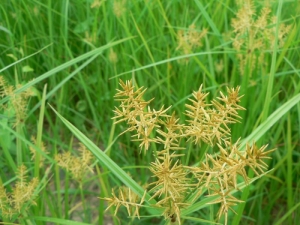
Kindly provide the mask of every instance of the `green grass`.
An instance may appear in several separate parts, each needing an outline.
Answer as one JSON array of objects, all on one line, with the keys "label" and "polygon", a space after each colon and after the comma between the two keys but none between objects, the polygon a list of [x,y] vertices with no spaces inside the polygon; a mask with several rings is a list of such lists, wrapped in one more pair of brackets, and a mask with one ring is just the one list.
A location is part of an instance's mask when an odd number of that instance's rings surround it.
[{"label": "green grass", "polygon": [[[137,87],[147,87],[146,99],[156,98],[150,105],[158,110],[162,105],[171,106],[181,120],[185,121],[184,106],[193,91],[203,84],[205,90],[210,92],[209,99],[217,96],[220,90],[224,91],[226,86],[232,87],[241,86],[242,104],[247,110],[240,113],[243,118],[240,124],[232,125],[232,136],[235,141],[242,136],[243,143],[256,141],[258,145],[269,144],[269,149],[277,148],[268,162],[270,172],[235,194],[246,202],[234,208],[238,215],[230,214],[230,224],[296,224],[300,219],[300,162],[299,140],[300,136],[300,71],[299,67],[300,49],[300,26],[298,22],[300,14],[300,2],[296,0],[274,2],[271,15],[277,15],[281,22],[293,25],[282,48],[275,45],[275,51],[265,52],[264,64],[252,69],[251,74],[240,75],[238,59],[230,41],[223,36],[231,30],[231,21],[238,9],[234,0],[218,1],[203,0],[179,1],[140,0],[127,2],[125,14],[118,18],[113,14],[113,1],[104,1],[100,8],[91,8],[92,0],[82,1],[78,0],[68,1],[9,0],[0,5],[0,73],[10,85],[23,84],[15,93],[20,93],[30,87],[34,88],[36,95],[29,100],[27,117],[23,126],[12,127],[10,121],[13,114],[2,109],[0,115],[0,182],[9,192],[13,187],[17,166],[24,162],[28,169],[28,177],[38,176],[41,182],[37,188],[36,206],[31,207],[13,222],[21,224],[76,224],[106,224],[111,221],[115,224],[167,224],[160,216],[154,218],[149,215],[160,215],[161,211],[150,207],[141,210],[142,220],[130,218],[123,209],[115,217],[112,210],[104,213],[106,203],[97,198],[110,196],[111,188],[125,184],[141,195],[144,190],[139,182],[147,182],[151,174],[147,167],[153,160],[152,152],[139,154],[138,143],[131,142],[130,134],[118,135],[126,128],[125,124],[113,125],[113,111],[116,104],[113,97],[118,87],[118,79],[134,79]],[[55,154],[69,150],[75,154],[78,140],[86,144],[95,156],[94,171],[83,182],[82,191],[69,174],[61,170],[55,162]],[[188,56],[177,50],[177,30],[187,29],[193,22],[199,30],[207,27],[208,33],[201,46]],[[207,224],[201,220],[213,220],[218,206],[207,206],[204,199],[183,212],[183,224]],[[191,165],[208,149],[189,146],[183,161]],[[116,51],[118,59],[117,64],[109,61],[109,49]],[[30,146],[36,150],[39,156],[31,161]],[[215,64],[222,60],[225,68],[218,73]],[[41,140],[45,143],[49,154],[45,155],[41,150]],[[43,167],[39,168],[40,157],[46,157]],[[263,1],[254,1],[259,10],[263,6]],[[189,57],[188,63],[179,63],[178,60]],[[1,105],[7,103],[9,99],[5,97],[0,100]],[[32,145],[31,136],[35,136],[38,142]],[[9,223],[10,219],[3,219],[0,213],[0,221]],[[87,37],[96,37],[91,42]],[[33,72],[26,72],[29,66]]]}]

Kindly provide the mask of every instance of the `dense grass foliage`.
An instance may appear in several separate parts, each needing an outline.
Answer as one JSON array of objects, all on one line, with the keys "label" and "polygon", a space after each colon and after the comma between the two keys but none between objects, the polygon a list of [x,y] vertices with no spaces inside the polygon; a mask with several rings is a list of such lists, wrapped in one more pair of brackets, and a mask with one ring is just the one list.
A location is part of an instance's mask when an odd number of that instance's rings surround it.
[{"label": "dense grass foliage", "polygon": [[[267,174],[245,187],[241,184],[242,191],[238,191],[233,195],[245,202],[233,207],[237,214],[230,212],[228,216],[228,224],[296,224],[300,219],[300,154],[299,150],[300,128],[300,68],[299,64],[300,56],[300,2],[296,0],[260,1],[254,0],[244,8],[248,1],[176,0],[116,0],[112,1],[98,0],[60,0],[12,0],[0,2],[0,77],[1,92],[0,107],[0,223],[39,224],[79,224],[171,224],[172,222],[161,217],[162,211],[150,207],[154,202],[146,195],[147,207],[139,209],[140,219],[128,217],[126,208],[121,208],[115,216],[113,207],[106,212],[107,203],[97,197],[106,198],[111,196],[112,188],[125,184],[142,197],[144,182],[154,182],[149,167],[155,160],[153,154],[157,146],[151,143],[149,151],[140,153],[139,143],[132,142],[130,132],[118,136],[128,128],[125,123],[114,124],[115,95],[120,88],[118,79],[133,80],[136,89],[144,86],[147,90],[143,97],[145,101],[155,98],[149,105],[155,109],[171,107],[182,122],[189,118],[185,113],[185,106],[193,91],[197,91],[202,83],[203,90],[210,93],[205,99],[209,101],[219,96],[220,91],[226,94],[226,89],[240,86],[241,104],[246,110],[238,113],[241,117],[240,123],[230,125],[232,141],[242,137],[242,146],[255,141],[259,147],[268,143],[268,149],[277,148],[266,162],[270,170]],[[203,220],[214,222],[220,205],[208,205],[206,197],[202,196],[202,202],[181,212],[181,224],[207,224]],[[190,166],[203,161],[205,153],[217,153],[216,149],[204,143],[195,146],[185,143],[186,152],[181,161]],[[247,176],[254,177],[250,169]]]}]

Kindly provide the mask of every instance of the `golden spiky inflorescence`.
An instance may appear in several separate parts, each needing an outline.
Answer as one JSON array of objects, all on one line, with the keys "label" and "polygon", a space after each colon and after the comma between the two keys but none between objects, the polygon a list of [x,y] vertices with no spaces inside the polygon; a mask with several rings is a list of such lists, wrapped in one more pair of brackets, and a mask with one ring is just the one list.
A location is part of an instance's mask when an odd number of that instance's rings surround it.
[{"label": "golden spiky inflorescence", "polygon": [[[276,25],[278,22],[278,18],[271,16],[271,8],[267,5],[259,12],[256,11],[254,4],[252,0],[245,0],[240,3],[240,8],[236,14],[236,18],[232,19],[231,23],[233,30],[233,46],[238,52],[237,56],[240,63],[240,71],[243,75],[247,64],[250,70],[250,71],[255,67],[257,62],[263,65],[265,56],[264,51],[273,49],[275,45],[276,37]],[[278,39],[278,46],[281,47],[283,46],[285,38],[291,28],[290,24],[288,26],[282,23],[279,27],[277,35]]]},{"label": "golden spiky inflorescence", "polygon": [[156,207],[161,207],[165,209],[163,214],[166,220],[172,215],[176,218],[180,218],[180,209],[185,207],[189,205],[188,203],[185,203],[185,196],[189,189],[194,188],[195,184],[190,183],[190,179],[191,178],[187,177],[188,173],[187,169],[181,164],[178,159],[174,163],[172,159],[175,156],[166,153],[156,159],[154,163],[153,161],[150,166],[150,170],[153,174],[153,175],[157,180],[149,184],[150,187],[153,186],[149,191],[150,193],[154,193],[151,198],[155,198],[157,197],[161,200],[156,203]]},{"label": "golden spiky inflorescence", "polygon": [[[202,93],[202,86],[200,86],[199,90],[193,94],[194,99],[189,99],[192,104],[186,104],[186,115],[191,119],[187,120],[188,124],[185,128],[185,132],[186,136],[196,144],[203,141],[211,145],[216,138],[219,143],[223,140],[227,140],[230,136],[230,130],[227,124],[236,123],[241,118],[238,115],[238,110],[243,110],[245,109],[237,104],[240,102],[240,95],[238,97],[239,87],[231,89],[227,88],[228,97],[221,92],[220,93],[221,97],[216,98],[220,101],[213,100],[211,104],[206,103],[206,98],[208,93]],[[211,109],[210,106],[214,106]]]},{"label": "golden spiky inflorescence", "polygon": [[151,132],[152,133],[153,129],[159,127],[160,118],[167,116],[166,111],[169,109],[163,109],[163,106],[159,111],[151,110],[148,106],[153,99],[147,102],[142,99],[143,95],[146,90],[142,87],[135,91],[131,81],[126,81],[126,83],[120,80],[120,84],[123,90],[117,90],[118,92],[115,96],[116,100],[121,101],[120,108],[115,108],[114,112],[116,116],[112,119],[117,119],[116,123],[126,121],[129,127],[124,133],[128,131],[134,131],[135,133],[133,141],[141,141],[140,147],[141,149],[148,150],[151,142],[155,142],[157,140],[150,137]]},{"label": "golden spiky inflorescence", "polygon": [[[227,96],[220,91],[220,95],[208,104],[206,100],[208,93],[203,92],[202,84],[198,91],[193,92],[193,98],[189,98],[190,104],[186,104],[187,109],[185,113],[188,118],[185,124],[180,124],[174,112],[170,115],[166,113],[170,108],[164,109],[164,107],[157,111],[148,106],[153,99],[146,101],[142,98],[146,90],[142,87],[135,91],[132,81],[120,82],[121,90],[117,90],[116,99],[122,103],[114,109],[116,124],[125,121],[129,127],[123,132],[134,132],[133,140],[140,142],[139,149],[150,150],[150,143],[163,145],[162,151],[155,151],[156,160],[150,164],[150,170],[156,180],[146,186],[150,189],[147,193],[152,194],[151,199],[157,199],[156,207],[163,208],[163,217],[172,221],[176,220],[180,223],[180,214],[182,209],[196,202],[198,197],[203,194],[203,189],[208,190],[208,196],[217,196],[210,204],[221,203],[217,217],[225,216],[225,224],[227,224],[228,211],[233,210],[233,206],[241,202],[231,194],[234,190],[238,190],[237,177],[242,177],[247,185],[251,181],[247,174],[246,167],[250,167],[254,172],[256,176],[260,176],[267,168],[267,164],[262,160],[270,158],[266,156],[274,150],[265,151],[267,145],[259,148],[255,145],[247,145],[245,151],[240,151],[239,140],[233,144],[231,140],[229,124],[238,122],[241,118],[238,114],[238,110],[246,110],[240,104],[239,88],[227,88]],[[216,155],[205,153],[205,159],[196,166],[185,166],[181,164],[180,157],[184,155],[185,147],[181,147],[179,142],[183,139],[198,146],[202,142],[219,148],[220,154]],[[104,198],[110,203],[109,207],[116,206],[115,214],[121,205],[125,206],[130,214],[129,207],[134,207],[135,213],[139,217],[138,210],[143,202],[133,198],[129,199],[123,196],[132,195],[130,189],[124,187],[119,193],[120,197],[116,197],[116,192],[112,192],[113,198]],[[192,200],[188,196],[194,196]]]},{"label": "golden spiky inflorescence", "polygon": [[20,93],[15,93],[15,90],[20,88],[23,86],[20,84],[16,85],[15,87],[11,85],[7,84],[6,80],[1,75],[0,78],[0,96],[3,97],[9,97],[9,100],[7,104],[3,105],[0,106],[5,109],[5,111],[10,113],[9,117],[10,116],[16,117],[15,118],[14,126],[23,122],[23,121],[26,117],[27,103],[29,98],[34,95],[33,91],[29,88],[24,91]]},{"label": "golden spiky inflorescence", "polygon": [[186,31],[184,30],[179,30],[177,34],[177,37],[178,45],[176,49],[181,51],[185,54],[189,54],[192,53],[192,50],[198,47],[201,47],[202,45],[202,40],[205,36],[207,33],[207,29],[203,29],[202,31],[198,31],[196,28],[195,24],[191,24]]},{"label": "golden spiky inflorescence", "polygon": [[[202,46],[202,39],[206,36],[208,31],[207,29],[203,29],[202,31],[197,30],[195,24],[191,24],[188,28],[187,30],[179,30],[177,33],[177,46],[176,50],[180,51],[183,54],[189,54],[193,53],[193,50],[197,49],[197,48]],[[188,58],[187,57],[186,62],[188,62]]]},{"label": "golden spiky inflorescence", "polygon": [[17,176],[17,181],[11,193],[7,193],[4,187],[5,186],[0,186],[0,208],[3,217],[7,217],[10,218],[15,215],[19,214],[23,211],[26,211],[30,205],[35,204],[34,200],[35,196],[34,193],[39,181],[38,180],[37,178],[33,178],[29,183],[27,180],[27,173],[26,168],[23,164],[22,166],[18,167]]},{"label": "golden spiky inflorescence", "polygon": [[227,214],[229,209],[234,211],[231,207],[241,202],[229,193],[234,190],[239,190],[237,186],[237,178],[238,176],[242,177],[246,184],[249,184],[249,179],[247,174],[246,167],[250,167],[255,173],[258,176],[263,173],[267,169],[267,165],[263,160],[271,157],[266,156],[274,150],[265,151],[267,144],[259,148],[254,144],[252,146],[248,145],[246,147],[246,151],[242,152],[239,149],[239,140],[233,144],[229,141],[225,141],[223,146],[218,143],[217,145],[221,154],[215,157],[210,154],[206,154],[205,162],[201,163],[199,167],[189,167],[195,177],[198,181],[198,185],[203,186],[208,189],[209,195],[207,196],[218,196],[218,198],[209,204],[222,203],[217,216],[220,220],[221,215],[225,215],[225,224],[227,224]]},{"label": "golden spiky inflorescence", "polygon": [[83,179],[88,171],[93,172],[91,165],[93,158],[93,154],[81,143],[80,142],[79,153],[80,151],[80,156],[75,156],[70,153],[71,152],[66,152],[59,154],[56,155],[55,158],[59,166],[67,170],[71,174],[73,178],[79,182],[81,184],[83,180]]}]

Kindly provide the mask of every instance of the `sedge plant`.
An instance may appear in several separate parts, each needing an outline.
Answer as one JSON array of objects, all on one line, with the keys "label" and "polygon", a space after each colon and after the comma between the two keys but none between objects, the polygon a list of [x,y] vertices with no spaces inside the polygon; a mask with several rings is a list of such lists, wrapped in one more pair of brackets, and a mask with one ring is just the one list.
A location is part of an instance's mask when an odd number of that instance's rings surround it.
[{"label": "sedge plant", "polygon": [[[22,162],[22,151],[21,138],[17,138],[17,157],[18,167],[13,164],[15,168],[16,180],[10,189],[8,188],[2,183],[2,179],[0,177],[0,209],[1,215],[5,220],[9,219],[10,220],[14,219],[21,215],[26,213],[30,206],[36,204],[35,200],[36,196],[36,190],[39,184],[39,179],[36,177],[29,179],[27,167]],[[2,104],[0,108],[4,110],[6,115],[5,116],[9,119],[13,119],[13,122],[9,125],[17,131],[21,137],[23,133],[22,131],[26,117],[27,110],[27,106],[29,98],[34,95],[32,90],[28,89],[20,94],[16,93],[15,90],[23,86],[19,84],[15,86],[9,84],[3,76],[0,76],[0,95],[2,98],[6,97],[10,99],[6,104]],[[12,158],[9,154],[5,148],[3,151],[7,161],[13,162]],[[8,123],[8,119],[1,121],[3,124]]]},{"label": "sedge plant", "polygon": [[[299,16],[299,4],[295,1],[255,1],[251,0],[217,1],[185,1],[183,5],[178,1],[130,1],[124,0],[64,1],[60,4],[50,0],[44,2],[23,0],[19,1],[7,1],[1,5],[1,52],[0,87],[1,91],[0,140],[1,155],[0,170],[0,223],[37,224],[73,224],[80,221],[76,211],[81,213],[81,222],[105,224],[123,224],[119,208],[123,208],[133,217],[141,217],[140,224],[146,224],[147,216],[151,218],[148,224],[153,224],[159,214],[166,219],[165,223],[198,224],[209,218],[204,224],[213,223],[214,216],[228,224],[295,224],[299,217],[299,155],[297,151],[299,136],[299,67],[299,22],[289,27]],[[121,104],[115,111],[117,123],[110,128],[109,118],[113,105],[112,94],[118,82],[115,78],[135,73],[139,85],[149,84],[148,94],[157,90],[155,101],[144,101],[145,89],[134,89],[132,82],[123,82],[117,97]],[[130,155],[124,160],[119,152],[111,151],[117,138],[113,138],[123,122],[129,124],[124,132],[133,134],[132,140],[140,144],[141,155]],[[84,177],[91,169],[90,154],[85,150],[76,155],[64,152],[68,131],[62,126],[62,121],[97,159],[97,175]],[[243,106],[252,111],[246,115],[239,103],[240,95],[234,105],[232,94],[239,92],[236,88],[208,103],[210,96],[203,93],[204,87],[213,89],[224,84],[241,85],[242,92],[254,94],[243,98]],[[129,168],[139,168],[143,161],[149,166],[149,177],[145,176],[140,186],[126,172],[125,162],[139,162]],[[267,147],[251,141],[272,142],[278,149],[272,157],[272,171],[253,186],[252,182],[266,173],[268,152]],[[67,118],[57,117],[42,107],[39,119],[36,110],[46,101]],[[196,91],[184,110],[178,107],[189,90],[196,90],[199,83],[204,83],[200,91]],[[121,222],[115,216],[106,217],[103,212],[104,201],[97,201],[98,193],[107,200],[110,214],[117,214]],[[45,91],[42,102],[38,97],[28,101],[34,95],[38,94],[46,82],[49,92]],[[161,102],[172,106],[155,110],[151,107]],[[238,114],[246,120],[243,126],[230,126],[241,120]],[[119,182],[127,186],[111,189],[111,185]],[[91,181],[98,181],[96,188],[90,193]],[[67,170],[65,178],[58,166]],[[78,183],[70,183],[69,178],[74,178]],[[30,89],[33,85],[37,88],[33,94]],[[243,140],[237,138],[237,133],[241,133]],[[90,202],[90,198],[95,198],[96,204]],[[90,135],[85,137],[79,130]],[[230,33],[228,38],[222,35]],[[214,208],[220,208],[216,214]]]},{"label": "sedge plant", "polygon": [[235,18],[231,20],[233,48],[237,51],[237,56],[239,63],[239,68],[240,74],[244,75],[245,70],[248,66],[252,70],[259,65],[266,67],[264,60],[267,57],[265,52],[274,48],[276,42],[276,38],[278,38],[278,46],[282,48],[285,42],[287,34],[291,31],[292,25],[287,25],[281,22],[278,28],[278,32],[275,25],[280,23],[276,16],[272,16],[272,11],[269,4],[267,4],[259,11],[257,10],[253,1],[250,0],[238,2],[239,9],[236,14]]},{"label": "sedge plant", "polygon": [[[245,150],[241,151],[239,144],[240,139],[234,142],[231,138],[230,124],[237,123],[242,118],[238,115],[238,111],[246,109],[239,105],[242,96],[238,95],[240,88],[227,88],[227,94],[220,92],[220,96],[210,102],[206,100],[209,93],[204,93],[202,84],[198,91],[193,91],[193,96],[186,105],[185,115],[189,118],[182,124],[174,113],[168,113],[171,107],[166,108],[162,107],[158,110],[152,109],[149,104],[153,99],[146,101],[143,97],[146,89],[142,87],[135,90],[133,82],[120,80],[121,89],[116,92],[115,99],[121,103],[114,111],[116,123],[126,122],[128,127],[124,132],[133,132],[132,141],[138,141],[141,152],[147,152],[152,150],[153,144],[162,146],[152,153],[154,158],[149,167],[154,180],[145,185],[148,192],[157,203],[153,206],[163,210],[163,218],[181,224],[181,214],[182,210],[198,201],[207,190],[207,197],[215,197],[209,204],[220,204],[217,216],[219,221],[223,215],[225,219],[224,224],[228,224],[228,211],[234,211],[233,207],[242,201],[232,195],[233,191],[238,190],[238,181],[241,177],[247,185],[251,180],[247,173],[247,168],[251,168],[257,178],[266,172],[268,165],[263,161],[271,157],[267,155],[275,149],[266,151],[267,145],[259,147],[254,143],[247,145]],[[108,202],[108,209],[115,205],[115,215],[121,206],[125,206],[129,215],[140,218],[139,209],[143,206],[145,195],[141,197],[134,193],[127,187],[120,187],[118,191],[112,190],[112,197],[102,198]],[[215,154],[206,152],[203,160],[199,160],[195,165],[184,165],[181,159],[185,154],[186,149],[184,142],[189,142],[201,149],[201,142],[219,149],[219,154]]]}]

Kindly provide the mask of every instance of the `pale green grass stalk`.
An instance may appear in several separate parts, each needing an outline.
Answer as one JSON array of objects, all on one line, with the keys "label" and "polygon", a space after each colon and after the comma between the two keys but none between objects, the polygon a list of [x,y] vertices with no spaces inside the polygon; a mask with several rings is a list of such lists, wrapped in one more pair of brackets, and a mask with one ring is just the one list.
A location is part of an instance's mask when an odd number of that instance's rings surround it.
[{"label": "pale green grass stalk", "polygon": [[[277,58],[278,46],[278,38],[279,26],[279,22],[278,24],[277,22],[276,27],[275,44],[273,49],[272,56],[271,65],[269,74],[268,79],[268,83],[265,101],[264,106],[264,108],[262,120],[264,121],[267,117],[269,113],[270,104],[271,100],[271,97],[273,89],[275,72]],[[280,22],[282,8],[283,6],[283,0],[279,0],[277,10],[276,16],[279,20]]]},{"label": "pale green grass stalk", "polygon": [[[40,111],[39,118],[37,126],[37,131],[36,144],[38,148],[42,149],[42,139],[44,119],[45,109],[46,94],[47,90],[47,85],[45,85],[41,101],[41,106]],[[36,154],[35,157],[34,174],[37,177],[39,177],[40,169],[41,154]]]}]

